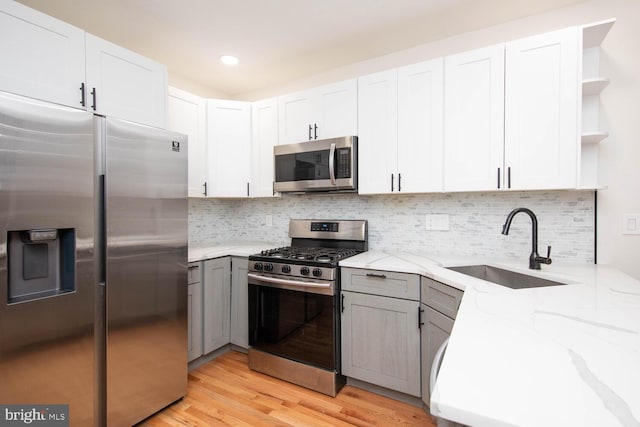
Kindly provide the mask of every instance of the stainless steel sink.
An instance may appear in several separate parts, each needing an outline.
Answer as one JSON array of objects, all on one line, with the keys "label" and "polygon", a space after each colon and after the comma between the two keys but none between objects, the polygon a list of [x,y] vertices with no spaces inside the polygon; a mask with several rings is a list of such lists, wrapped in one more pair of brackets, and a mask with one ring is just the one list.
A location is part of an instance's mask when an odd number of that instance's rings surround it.
[{"label": "stainless steel sink", "polygon": [[514,289],[518,289],[542,287],[562,285],[566,285],[568,283],[559,282],[525,274],[507,270],[487,265],[472,265],[470,266],[447,267],[447,269],[454,271],[483,280]]}]

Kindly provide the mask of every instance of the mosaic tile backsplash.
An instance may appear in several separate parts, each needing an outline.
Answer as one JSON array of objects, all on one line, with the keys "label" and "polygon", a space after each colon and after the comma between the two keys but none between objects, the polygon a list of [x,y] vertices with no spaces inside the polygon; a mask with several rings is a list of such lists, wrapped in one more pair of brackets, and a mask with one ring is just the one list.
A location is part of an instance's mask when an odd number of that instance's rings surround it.
[{"label": "mosaic tile backsplash", "polygon": [[[539,253],[545,257],[547,244],[552,246],[552,258],[569,262],[594,263],[595,217],[594,192],[556,191],[544,192],[466,193],[362,196],[351,194],[321,195],[289,195],[277,198],[253,199],[189,199],[189,246],[194,247],[209,246],[231,240],[263,241],[289,245],[288,225],[290,218],[317,219],[368,219],[369,248],[373,250],[424,252],[440,255],[452,255],[490,257],[527,257],[531,250],[531,221],[527,215],[520,213],[514,219],[508,236],[501,235],[501,230],[507,215],[513,208],[524,207],[531,209],[538,217],[538,233]],[[425,230],[426,214],[447,214],[449,218],[449,231]],[[267,216],[271,217],[272,225],[267,227]]]}]

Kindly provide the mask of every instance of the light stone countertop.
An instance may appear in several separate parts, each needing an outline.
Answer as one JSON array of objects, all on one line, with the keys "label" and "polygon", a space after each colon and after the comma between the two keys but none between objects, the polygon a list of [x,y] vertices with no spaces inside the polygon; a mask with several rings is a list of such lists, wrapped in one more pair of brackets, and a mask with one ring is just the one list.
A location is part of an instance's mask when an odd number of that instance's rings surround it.
[{"label": "light stone countertop", "polygon": [[188,262],[194,262],[209,259],[231,256],[246,257],[258,253],[263,250],[270,249],[284,245],[270,242],[250,241],[226,241],[212,246],[195,248],[189,247],[188,252]]},{"label": "light stone countertop", "polygon": [[[599,265],[554,263],[542,266],[541,273],[528,270],[528,259],[491,261],[485,260],[435,256],[416,253],[370,251],[339,262],[341,266],[421,274],[465,291],[431,400],[431,410],[434,415],[471,426],[563,426],[626,426],[640,426],[640,282],[610,267]],[[471,277],[443,268],[447,266],[488,264],[568,283],[563,286],[515,290]]]}]

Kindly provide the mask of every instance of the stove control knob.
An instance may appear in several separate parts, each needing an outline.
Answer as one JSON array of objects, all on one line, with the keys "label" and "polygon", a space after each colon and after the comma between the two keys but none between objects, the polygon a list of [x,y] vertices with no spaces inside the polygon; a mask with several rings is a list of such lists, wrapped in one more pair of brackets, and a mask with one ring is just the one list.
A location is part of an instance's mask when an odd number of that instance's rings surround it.
[{"label": "stove control knob", "polygon": [[265,264],[264,267],[264,271],[271,272],[272,272],[274,267],[273,268],[273,264],[269,263],[270,264]]},{"label": "stove control knob", "polygon": [[290,273],[291,271],[291,267],[288,265],[283,265],[281,269],[282,273]]},{"label": "stove control knob", "polygon": [[318,277],[322,276],[322,270],[319,268],[315,268],[313,271],[313,276]]},{"label": "stove control knob", "polygon": [[300,273],[303,275],[309,275],[310,271],[308,267],[303,267],[300,269]]},{"label": "stove control knob", "polygon": [[263,264],[259,262],[255,262],[257,263],[254,263],[254,269],[258,271],[261,271],[263,268]]}]

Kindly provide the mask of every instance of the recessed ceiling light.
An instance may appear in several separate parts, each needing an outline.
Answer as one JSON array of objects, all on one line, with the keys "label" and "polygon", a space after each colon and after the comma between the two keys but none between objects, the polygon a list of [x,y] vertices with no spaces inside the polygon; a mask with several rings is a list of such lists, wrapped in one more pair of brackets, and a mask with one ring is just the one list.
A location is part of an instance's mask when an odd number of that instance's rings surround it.
[{"label": "recessed ceiling light", "polygon": [[237,65],[239,63],[239,59],[237,57],[230,55],[224,55],[220,57],[220,60],[223,64],[231,66]]}]

